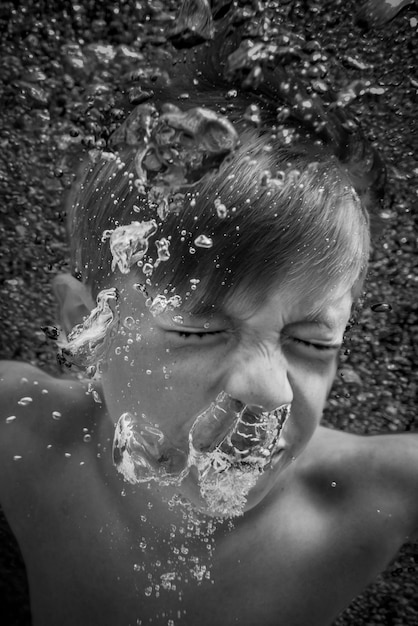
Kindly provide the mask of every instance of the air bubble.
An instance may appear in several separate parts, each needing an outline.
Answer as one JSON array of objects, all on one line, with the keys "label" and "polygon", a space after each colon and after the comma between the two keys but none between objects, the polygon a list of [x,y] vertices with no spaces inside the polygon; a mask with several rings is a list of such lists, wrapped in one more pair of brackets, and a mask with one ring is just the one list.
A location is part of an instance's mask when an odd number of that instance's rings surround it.
[{"label": "air bubble", "polygon": [[94,402],[95,402],[99,404],[103,403],[102,402],[102,400],[99,394],[96,390],[94,390],[92,391],[92,395]]},{"label": "air bubble", "polygon": [[[201,234],[203,235],[199,235],[194,241],[194,244],[198,247],[205,248],[207,249],[212,247],[213,245],[213,240],[209,237],[205,235]],[[191,253],[191,248],[190,251]]]},{"label": "air bubble", "polygon": [[7,417],[5,421],[7,422],[5,423],[10,423],[14,421],[16,418],[16,416],[14,415]]},{"label": "air bubble", "polygon": [[144,263],[143,268],[142,267],[144,275],[149,276],[151,276],[153,272],[154,268],[154,266],[150,263]]},{"label": "air bubble", "polygon": [[18,401],[18,405],[25,406],[26,406],[32,403],[33,401],[34,400],[30,397],[23,397]]},{"label": "air bubble", "polygon": [[56,420],[59,420],[62,416],[62,414],[58,411],[53,411],[52,414],[52,418]]},{"label": "air bubble", "polygon": [[155,244],[157,248],[158,258],[159,261],[167,261],[170,257],[169,247],[170,243],[168,239],[164,238],[161,239],[156,241]]},{"label": "air bubble", "polygon": [[134,317],[128,316],[124,319],[123,324],[127,329],[131,329],[134,327],[135,323]]},{"label": "air bubble", "polygon": [[215,206],[217,213],[218,217],[221,219],[225,219],[227,216],[228,212],[226,206],[218,199],[216,200],[215,201]]},{"label": "air bubble", "polygon": [[91,435],[87,433],[83,437],[83,442],[88,443],[91,441]]},{"label": "air bubble", "polygon": [[380,302],[375,304],[371,306],[371,310],[374,312],[381,313],[386,313],[391,311],[392,310],[392,306],[388,303],[384,302]]},{"label": "air bubble", "polygon": [[172,317],[172,319],[175,323],[179,324],[183,324],[184,322],[183,316],[179,315],[176,315]]}]

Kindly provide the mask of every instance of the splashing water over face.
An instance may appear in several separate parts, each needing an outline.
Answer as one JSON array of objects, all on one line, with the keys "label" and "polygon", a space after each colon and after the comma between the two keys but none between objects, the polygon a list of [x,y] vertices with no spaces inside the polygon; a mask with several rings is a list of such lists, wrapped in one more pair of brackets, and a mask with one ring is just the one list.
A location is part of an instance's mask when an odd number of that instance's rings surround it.
[{"label": "splashing water over face", "polygon": [[63,362],[80,367],[94,366],[94,371],[106,354],[113,336],[117,331],[119,324],[118,294],[115,288],[101,290],[97,297],[97,305],[83,323],[75,326],[68,336],[68,339],[58,338],[58,345],[61,350],[61,358]]},{"label": "splashing water over face", "polygon": [[[271,412],[260,412],[259,407],[251,407],[233,399],[223,391],[211,406],[196,419],[189,436],[189,464],[196,466],[198,473],[200,490],[212,514],[224,517],[230,517],[242,515],[247,499],[247,495],[257,482],[261,474],[273,463],[275,459],[286,446],[284,439],[280,437],[281,430],[290,413],[290,405],[286,404]],[[221,436],[221,442],[216,442]]]},{"label": "splashing water over face", "polygon": [[249,493],[265,470],[274,465],[280,454],[287,446],[281,434],[282,429],[290,414],[290,405],[286,404],[271,412],[263,412],[257,407],[251,407],[235,400],[225,392],[221,392],[213,403],[197,416],[189,432],[187,453],[170,442],[160,429],[147,420],[143,414],[140,420],[126,412],[121,416],[116,427],[113,445],[114,465],[127,481],[133,484],[155,480],[164,485],[180,485],[192,468],[196,468],[200,493],[205,503],[205,509],[208,514],[221,517],[231,517],[242,515]]}]

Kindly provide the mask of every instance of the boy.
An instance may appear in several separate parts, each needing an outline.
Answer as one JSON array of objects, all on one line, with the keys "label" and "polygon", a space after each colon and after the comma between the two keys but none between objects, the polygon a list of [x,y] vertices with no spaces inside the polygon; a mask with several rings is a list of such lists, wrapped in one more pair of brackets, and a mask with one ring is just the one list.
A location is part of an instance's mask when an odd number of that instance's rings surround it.
[{"label": "boy", "polygon": [[139,105],[112,139],[118,156],[107,153],[88,166],[71,199],[70,231],[75,269],[82,281],[70,277],[56,282],[69,341],[59,338],[63,360],[86,368],[91,379],[55,379],[27,364],[4,362],[1,368],[2,417],[0,489],[2,502],[27,564],[34,624],[155,624],[326,625],[390,562],[403,542],[414,537],[418,526],[418,440],[416,435],[363,438],[322,428],[318,423],[335,375],[338,349],[365,274],[369,249],[368,215],[352,186],[350,172],[338,162],[324,140],[296,125],[274,126],[276,104],[260,100],[255,126],[247,94],[238,97],[225,116],[223,87],[190,95],[184,105]]}]

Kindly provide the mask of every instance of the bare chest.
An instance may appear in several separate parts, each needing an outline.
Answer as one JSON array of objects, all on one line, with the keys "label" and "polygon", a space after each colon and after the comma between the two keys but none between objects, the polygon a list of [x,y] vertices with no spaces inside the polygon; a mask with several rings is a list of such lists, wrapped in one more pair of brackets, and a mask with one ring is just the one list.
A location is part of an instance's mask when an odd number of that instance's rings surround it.
[{"label": "bare chest", "polygon": [[163,626],[230,625],[238,623],[242,626],[272,626],[276,624],[326,626],[362,589],[380,567],[366,545],[358,543],[341,528],[335,534],[321,514],[300,508],[296,500],[285,500],[283,512],[260,519],[254,516],[249,523],[211,533],[203,528],[198,536],[194,527],[187,523],[169,525],[169,532],[158,529],[143,515],[128,523],[120,515],[120,501],[117,507],[105,492],[86,484],[83,489],[55,500],[54,508],[49,507],[47,496],[32,512],[32,520],[22,547],[28,568],[34,626],[65,625],[137,626],[151,623]]},{"label": "bare chest", "polygon": [[146,495],[141,507],[134,509],[133,502],[145,495],[124,493],[124,484],[111,482],[116,472],[104,471],[90,459],[73,454],[67,465],[62,460],[38,478],[33,478],[18,492],[11,526],[16,532],[28,570],[34,626],[70,625],[133,626],[152,624],[164,626],[233,626],[275,626],[282,623],[288,626],[326,626],[385,566],[396,550],[357,502],[320,505],[297,480],[266,505],[258,507],[233,524],[214,528],[193,526],[187,517],[173,518],[167,508],[149,509]]}]

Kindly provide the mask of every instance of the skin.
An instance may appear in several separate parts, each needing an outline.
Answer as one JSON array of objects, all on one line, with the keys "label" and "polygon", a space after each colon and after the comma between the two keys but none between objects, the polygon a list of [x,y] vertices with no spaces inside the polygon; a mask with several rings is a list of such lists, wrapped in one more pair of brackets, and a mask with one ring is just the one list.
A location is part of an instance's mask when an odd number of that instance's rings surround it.
[{"label": "skin", "polygon": [[[130,338],[120,330],[110,351],[107,370],[96,390],[106,402],[96,403],[83,380],[56,379],[27,364],[2,361],[0,369],[1,420],[0,453],[0,495],[6,516],[17,538],[27,565],[34,625],[90,625],[167,624],[169,619],[186,626],[216,624],[314,626],[329,625],[341,610],[381,572],[418,527],[418,445],[416,435],[401,436],[359,437],[317,427],[335,373],[337,350],[331,355],[298,342],[340,343],[352,302],[345,288],[320,304],[281,290],[279,285],[259,308],[251,307],[245,298],[236,298],[223,313],[230,324],[226,340],[215,334],[202,349],[171,336],[169,319],[150,317],[143,302],[128,281],[121,287],[121,313],[141,320],[142,341],[130,344],[128,363],[113,352]],[[130,485],[114,470],[111,452],[114,427],[121,411],[144,411],[181,446],[196,414],[206,407],[220,390],[269,410],[285,402],[292,402],[292,418],[289,422],[287,462],[275,472],[266,472],[249,498],[245,514],[234,521],[233,527],[219,523],[210,535],[205,515],[199,525],[207,542],[193,532],[179,531],[185,526],[182,507],[167,505],[167,496],[157,483]],[[199,562],[209,567],[211,580],[198,583],[177,557],[185,547]],[[335,320],[333,333],[305,323],[313,309]],[[178,569],[177,591],[154,590],[162,572],[167,572]],[[179,489],[201,505],[194,480]],[[30,405],[18,404],[21,397],[32,397]],[[221,322],[215,317],[208,320],[213,330]],[[147,595],[151,575],[154,591]],[[54,419],[51,412],[60,411],[61,419]],[[83,441],[86,429],[92,439]],[[209,559],[207,543],[214,553]]]},{"label": "skin", "polygon": [[[119,281],[121,320],[131,316],[138,322],[128,329],[121,327],[110,351],[102,381],[106,405],[115,424],[122,413],[130,412],[139,423],[142,414],[164,433],[173,446],[187,454],[189,432],[197,416],[223,391],[244,404],[269,412],[284,404],[291,404],[291,416],[282,433],[287,445],[277,466],[264,473],[250,495],[245,510],[249,510],[263,498],[276,482],[278,475],[306,446],[319,423],[325,402],[335,376],[337,355],[351,310],[351,290],[346,288],[334,289],[332,298],[322,299],[307,298],[282,288],[275,289],[261,306],[256,306],[245,293],[238,294],[223,308],[205,316],[197,316],[178,309],[154,316],[149,311],[144,297],[133,288],[134,280]],[[191,473],[180,487],[179,491],[208,513],[200,497],[195,474]],[[182,324],[174,322],[180,314],[182,318]],[[136,341],[137,332],[141,335],[140,341]]]}]

